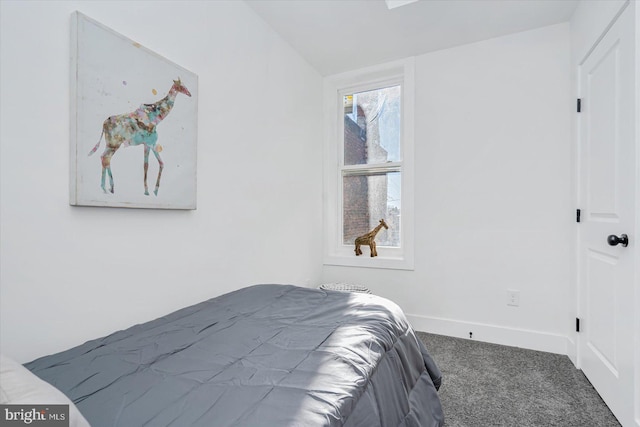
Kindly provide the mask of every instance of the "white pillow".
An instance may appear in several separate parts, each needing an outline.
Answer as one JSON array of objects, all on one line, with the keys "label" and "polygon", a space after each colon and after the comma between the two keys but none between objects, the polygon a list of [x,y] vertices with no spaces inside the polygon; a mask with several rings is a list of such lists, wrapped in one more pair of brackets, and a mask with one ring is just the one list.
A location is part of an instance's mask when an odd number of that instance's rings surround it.
[{"label": "white pillow", "polygon": [[90,427],[90,425],[71,401],[59,390],[50,384],[39,378],[19,363],[1,354],[0,355],[0,403],[5,404],[69,404],[69,409],[70,427]]}]

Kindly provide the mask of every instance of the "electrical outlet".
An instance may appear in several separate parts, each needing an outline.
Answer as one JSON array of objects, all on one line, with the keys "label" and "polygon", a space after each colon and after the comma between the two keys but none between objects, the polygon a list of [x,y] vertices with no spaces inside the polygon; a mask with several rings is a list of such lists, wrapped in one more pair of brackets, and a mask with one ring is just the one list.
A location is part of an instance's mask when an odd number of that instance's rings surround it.
[{"label": "electrical outlet", "polygon": [[520,298],[520,291],[518,290],[507,290],[507,305],[512,306],[519,306]]}]

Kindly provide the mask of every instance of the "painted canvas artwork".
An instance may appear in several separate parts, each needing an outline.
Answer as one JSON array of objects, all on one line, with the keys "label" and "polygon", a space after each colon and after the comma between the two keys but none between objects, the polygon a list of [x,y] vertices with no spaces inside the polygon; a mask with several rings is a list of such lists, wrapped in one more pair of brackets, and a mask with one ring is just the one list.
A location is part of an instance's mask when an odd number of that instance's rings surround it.
[{"label": "painted canvas artwork", "polygon": [[[197,90],[198,80],[196,75],[76,11],[72,16],[71,145],[70,204],[75,205],[142,208],[196,209]],[[150,192],[148,179],[153,187]]]}]

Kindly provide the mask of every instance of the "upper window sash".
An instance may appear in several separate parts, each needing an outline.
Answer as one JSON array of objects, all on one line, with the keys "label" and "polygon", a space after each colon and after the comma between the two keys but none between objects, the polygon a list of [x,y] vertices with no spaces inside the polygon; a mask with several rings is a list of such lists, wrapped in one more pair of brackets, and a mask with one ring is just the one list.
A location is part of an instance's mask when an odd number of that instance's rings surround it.
[{"label": "upper window sash", "polygon": [[[345,159],[345,143],[344,138],[345,130],[343,100],[345,96],[364,93],[379,90],[396,87],[400,87],[400,97],[401,101],[400,112],[399,147],[398,158],[393,160],[394,162],[401,163],[403,154],[403,142],[404,134],[403,130],[404,116],[403,106],[404,94],[404,79],[402,75],[395,75],[391,77],[370,82],[362,83],[344,88],[341,88],[338,92],[336,101],[338,105],[337,117],[338,125],[338,135],[340,156],[338,160],[341,168],[347,168],[358,165],[354,164],[346,164]],[[387,163],[374,162],[365,164],[370,166]]]}]

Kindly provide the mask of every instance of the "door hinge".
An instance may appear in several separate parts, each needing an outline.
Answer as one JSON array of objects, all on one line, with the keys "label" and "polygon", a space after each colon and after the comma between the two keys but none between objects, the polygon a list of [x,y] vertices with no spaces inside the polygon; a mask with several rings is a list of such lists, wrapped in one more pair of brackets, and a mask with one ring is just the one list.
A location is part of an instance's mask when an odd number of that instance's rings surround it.
[{"label": "door hinge", "polygon": [[576,209],[576,222],[579,223],[581,222],[581,211],[580,209]]},{"label": "door hinge", "polygon": [[581,100],[579,97],[577,100],[577,112],[580,113],[581,111]]},{"label": "door hinge", "polygon": [[576,318],[576,332],[580,332],[580,319],[578,318]]}]

